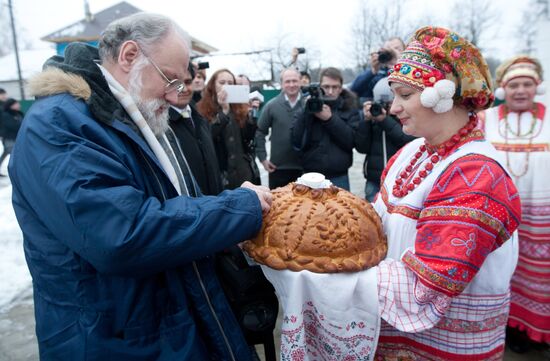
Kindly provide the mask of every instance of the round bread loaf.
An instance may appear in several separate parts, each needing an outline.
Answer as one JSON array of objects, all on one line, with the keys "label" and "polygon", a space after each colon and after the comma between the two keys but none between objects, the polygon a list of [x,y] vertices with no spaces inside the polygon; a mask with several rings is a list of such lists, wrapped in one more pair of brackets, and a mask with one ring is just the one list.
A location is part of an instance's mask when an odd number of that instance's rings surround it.
[{"label": "round bread loaf", "polygon": [[357,272],[376,265],[386,256],[387,244],[380,218],[369,202],[335,186],[324,189],[314,189],[300,184],[292,183],[284,187],[273,190],[273,200],[270,212],[265,216],[261,230],[255,239],[245,242],[243,247],[248,254],[258,262],[278,270],[287,269],[295,271],[305,270],[320,273]]}]

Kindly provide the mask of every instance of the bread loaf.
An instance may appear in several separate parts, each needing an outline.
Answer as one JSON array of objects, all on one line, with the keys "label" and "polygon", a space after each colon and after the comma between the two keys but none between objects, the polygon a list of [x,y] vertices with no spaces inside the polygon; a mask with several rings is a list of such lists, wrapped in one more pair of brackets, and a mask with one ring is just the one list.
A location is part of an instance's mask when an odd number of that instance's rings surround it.
[{"label": "bread loaf", "polygon": [[278,270],[287,269],[295,271],[307,270],[319,273],[354,272],[363,270],[378,264],[386,256],[387,244],[380,219],[370,203],[344,190],[334,186],[324,189],[314,189],[300,184],[292,183],[284,187],[273,190],[273,200],[270,212],[266,215],[260,232],[254,239],[244,243],[244,250],[258,262]]}]

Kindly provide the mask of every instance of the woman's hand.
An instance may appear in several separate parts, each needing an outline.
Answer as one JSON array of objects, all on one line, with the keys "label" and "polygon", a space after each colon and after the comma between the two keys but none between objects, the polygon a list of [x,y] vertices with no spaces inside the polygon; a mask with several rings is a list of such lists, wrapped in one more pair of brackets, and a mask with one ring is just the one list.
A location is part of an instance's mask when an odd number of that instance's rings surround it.
[{"label": "woman's hand", "polygon": [[227,94],[226,90],[222,87],[217,93],[217,101],[223,112],[226,116],[228,114],[230,110],[230,106],[227,102]]}]

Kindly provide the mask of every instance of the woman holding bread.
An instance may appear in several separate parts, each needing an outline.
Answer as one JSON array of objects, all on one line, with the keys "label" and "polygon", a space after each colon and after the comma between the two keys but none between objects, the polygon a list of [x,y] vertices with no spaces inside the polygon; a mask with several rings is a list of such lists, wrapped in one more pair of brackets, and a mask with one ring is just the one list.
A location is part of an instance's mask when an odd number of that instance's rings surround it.
[{"label": "woman holding bread", "polygon": [[505,332],[510,300],[510,282],[518,257],[516,230],[520,221],[520,199],[515,186],[494,148],[477,127],[477,112],[489,107],[493,99],[490,74],[485,61],[476,47],[455,33],[443,28],[425,27],[417,31],[389,75],[389,82],[395,97],[390,112],[400,119],[405,133],[419,138],[404,146],[389,162],[382,176],[382,188],[373,206],[381,217],[388,242],[388,257],[377,266],[379,305],[382,322],[376,360],[499,360],[503,357]]}]

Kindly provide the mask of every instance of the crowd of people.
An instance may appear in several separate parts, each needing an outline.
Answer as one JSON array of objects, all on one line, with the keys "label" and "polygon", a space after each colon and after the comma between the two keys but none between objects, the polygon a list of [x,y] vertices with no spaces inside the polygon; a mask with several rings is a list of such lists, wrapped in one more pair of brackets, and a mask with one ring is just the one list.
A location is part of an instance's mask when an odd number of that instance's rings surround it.
[{"label": "crowd of people", "polygon": [[[550,188],[544,178],[550,156],[550,127],[545,120],[545,105],[534,100],[543,79],[542,65],[531,56],[516,56],[498,67],[495,85],[481,51],[457,33],[438,27],[419,28],[407,44],[393,36],[371,55],[370,67],[346,90],[341,71],[331,66],[321,70],[316,86],[309,75],[294,66],[300,50],[294,48],[292,65],[280,72],[280,94],[265,103],[259,95],[251,95],[248,103],[228,101],[227,85],[252,85],[248,76],[217,68],[210,76],[190,59],[190,36],[168,17],[141,12],[115,21],[104,30],[97,48],[79,43],[69,44],[63,56],[52,57],[29,85],[36,101],[24,117],[18,102],[0,90],[0,120],[4,149],[0,163],[11,153],[8,170],[13,187],[13,206],[24,237],[24,250],[33,281],[36,329],[41,359],[224,360],[251,360],[255,357],[221,288],[214,255],[253,237],[262,227],[262,215],[270,210],[272,189],[285,186],[307,172],[320,172],[337,187],[348,190],[354,149],[364,154],[365,196],[380,215],[388,241],[388,257],[376,267],[381,327],[376,356],[378,360],[502,360],[506,341],[514,351],[525,352],[532,345],[550,345]],[[256,159],[268,173],[268,185],[262,185]],[[504,102],[492,108],[495,93]]]}]

